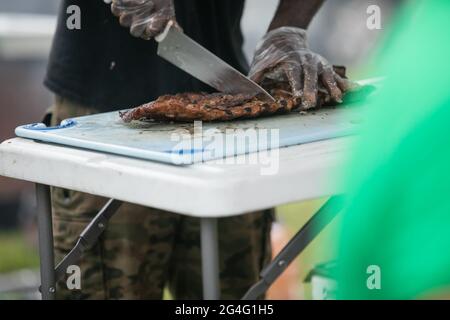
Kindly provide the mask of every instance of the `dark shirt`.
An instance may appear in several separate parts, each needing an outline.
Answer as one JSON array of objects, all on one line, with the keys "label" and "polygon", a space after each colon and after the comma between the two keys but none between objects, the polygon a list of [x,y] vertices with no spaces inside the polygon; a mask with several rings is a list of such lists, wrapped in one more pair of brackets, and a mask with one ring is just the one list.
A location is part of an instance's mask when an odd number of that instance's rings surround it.
[{"label": "dark shirt", "polygon": [[[106,5],[102,0],[62,0],[56,33],[51,51],[45,85],[56,94],[101,111],[109,111],[133,107],[150,101],[164,94],[192,91],[212,91],[209,87],[168,63],[156,55],[157,43],[153,40],[147,41],[130,36],[128,28],[121,27],[118,20],[110,11],[110,5]],[[185,33],[243,73],[248,72],[248,66],[242,50],[243,39],[240,27],[240,22],[245,0],[175,0],[176,16]],[[81,8],[81,30],[71,30],[66,27],[66,20],[71,15],[66,13],[67,7],[74,4]]]}]

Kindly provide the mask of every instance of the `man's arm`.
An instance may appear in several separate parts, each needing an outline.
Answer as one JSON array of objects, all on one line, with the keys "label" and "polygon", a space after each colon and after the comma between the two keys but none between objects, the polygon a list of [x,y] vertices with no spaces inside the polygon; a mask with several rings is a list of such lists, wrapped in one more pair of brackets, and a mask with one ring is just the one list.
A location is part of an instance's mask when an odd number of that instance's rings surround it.
[{"label": "man's arm", "polygon": [[281,27],[286,26],[302,28],[303,29],[307,29],[311,21],[317,12],[320,8],[324,1],[325,0],[280,0],[277,10],[271,23],[268,30],[272,30]]}]

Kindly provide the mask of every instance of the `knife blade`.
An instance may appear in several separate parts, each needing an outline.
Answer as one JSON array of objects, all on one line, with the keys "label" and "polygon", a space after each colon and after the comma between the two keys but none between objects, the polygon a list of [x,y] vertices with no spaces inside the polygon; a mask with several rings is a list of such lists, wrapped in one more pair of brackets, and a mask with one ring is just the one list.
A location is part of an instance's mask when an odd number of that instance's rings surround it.
[{"label": "knife blade", "polygon": [[194,77],[221,92],[233,94],[240,93],[253,94],[255,95],[260,94],[270,100],[275,101],[275,99],[265,90],[260,86],[196,42],[181,31],[170,22],[164,32],[154,39],[158,42],[158,47],[157,54],[161,57],[188,73]]}]

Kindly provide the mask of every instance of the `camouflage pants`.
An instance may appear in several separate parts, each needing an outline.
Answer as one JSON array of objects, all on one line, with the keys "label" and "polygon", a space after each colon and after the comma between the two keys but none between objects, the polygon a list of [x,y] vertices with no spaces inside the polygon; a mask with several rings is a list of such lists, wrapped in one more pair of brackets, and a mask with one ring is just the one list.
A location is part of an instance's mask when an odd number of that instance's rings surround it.
[{"label": "camouflage pants", "polygon": [[[124,203],[112,219],[94,248],[84,254],[79,264],[81,271],[81,290],[68,290],[65,278],[57,283],[57,299],[161,299],[165,287],[169,288],[174,299],[202,299],[200,239],[200,230],[199,219],[180,215],[156,209]],[[263,265],[270,261],[270,230],[273,217],[272,209],[240,216],[218,219],[221,299],[239,299],[257,279]],[[72,248],[82,230],[108,200],[98,196],[52,187],[52,200],[56,263],[60,261]],[[95,111],[76,104],[58,96],[52,112],[51,124],[56,124],[67,118],[94,113]]]}]

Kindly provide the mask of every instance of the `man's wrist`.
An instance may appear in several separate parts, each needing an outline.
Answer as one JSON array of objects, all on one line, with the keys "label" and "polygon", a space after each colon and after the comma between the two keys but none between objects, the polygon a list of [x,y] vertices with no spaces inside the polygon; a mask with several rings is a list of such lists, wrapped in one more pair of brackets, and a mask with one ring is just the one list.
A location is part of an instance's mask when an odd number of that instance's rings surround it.
[{"label": "man's wrist", "polygon": [[306,49],[308,48],[307,34],[306,30],[301,28],[295,27],[284,26],[268,31],[260,41],[260,45],[267,41],[270,41],[274,43],[282,42],[286,43],[286,41],[295,41],[296,46]]},{"label": "man's wrist", "polygon": [[305,29],[307,29],[311,21],[317,12],[320,8],[324,1],[325,0],[280,0],[277,10],[273,19],[268,29],[268,31],[280,28],[281,27],[295,27]]}]

